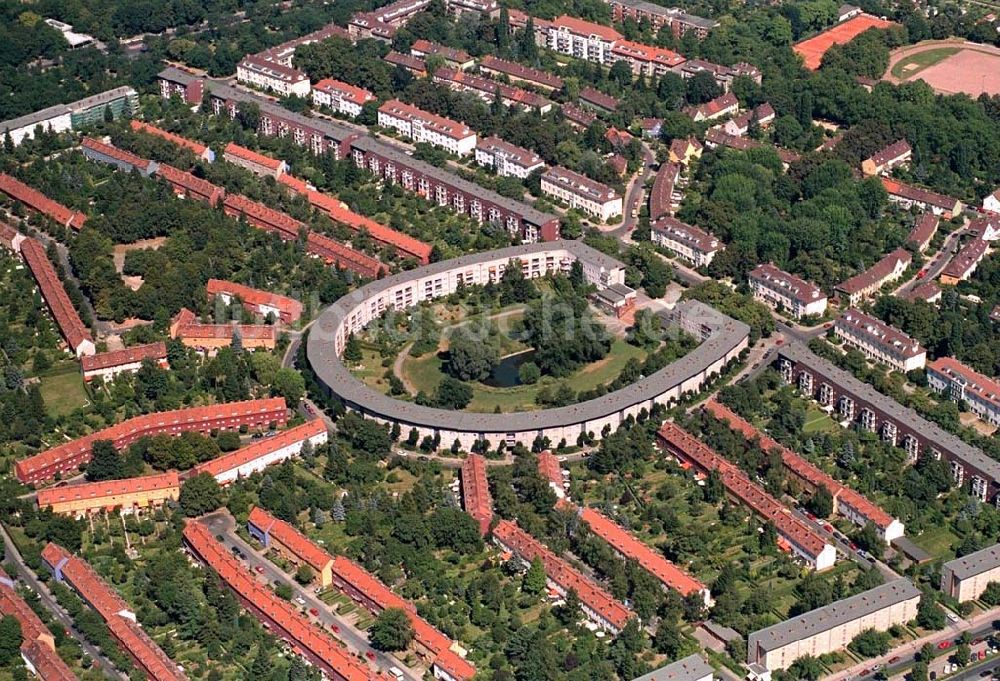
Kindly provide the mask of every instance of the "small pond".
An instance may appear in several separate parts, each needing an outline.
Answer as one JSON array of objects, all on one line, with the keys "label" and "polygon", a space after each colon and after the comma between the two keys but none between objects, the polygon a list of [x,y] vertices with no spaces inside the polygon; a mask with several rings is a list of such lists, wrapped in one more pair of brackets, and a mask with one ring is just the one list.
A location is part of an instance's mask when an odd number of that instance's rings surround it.
[{"label": "small pond", "polygon": [[521,385],[519,374],[519,370],[522,365],[531,360],[535,353],[535,350],[526,350],[521,352],[504,357],[494,369],[489,377],[481,382],[485,385],[497,388],[507,388]]}]

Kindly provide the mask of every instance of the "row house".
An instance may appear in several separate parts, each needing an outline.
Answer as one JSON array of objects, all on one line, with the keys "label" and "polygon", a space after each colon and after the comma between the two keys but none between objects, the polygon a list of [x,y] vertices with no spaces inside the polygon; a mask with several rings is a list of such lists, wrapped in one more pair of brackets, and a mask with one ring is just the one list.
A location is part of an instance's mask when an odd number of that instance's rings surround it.
[{"label": "row house", "polygon": [[684,79],[690,78],[701,72],[707,72],[711,74],[717,83],[725,92],[729,92],[735,79],[742,76],[748,78],[759,85],[762,81],[762,73],[757,67],[745,62],[739,62],[730,66],[721,65],[701,59],[690,59],[675,67],[674,71]]},{"label": "row house", "polygon": [[213,570],[247,610],[266,625],[271,632],[290,643],[296,652],[333,681],[389,681],[387,676],[373,670],[349,651],[345,645],[320,626],[314,623],[292,603],[277,596],[269,586],[261,582],[219,542],[215,540],[210,530],[193,519],[187,523],[183,531],[184,540],[191,553]]},{"label": "row house", "polygon": [[43,193],[7,174],[0,172],[0,190],[14,201],[20,202],[26,207],[62,226],[78,231],[82,229],[86,221],[86,215],[79,211],[75,211],[49,198]]},{"label": "row house", "polygon": [[955,359],[950,357],[941,357],[929,363],[926,371],[929,385],[932,389],[965,406],[983,420],[995,426],[1000,426],[1000,383],[993,379],[976,371]]},{"label": "row house", "polygon": [[430,0],[398,0],[371,12],[359,12],[353,15],[348,25],[348,31],[353,40],[371,38],[386,41],[391,41],[399,27],[405,25],[415,14],[424,10],[430,5]]},{"label": "row house", "polygon": [[260,177],[270,177],[277,179],[289,169],[284,161],[268,157],[230,141],[224,149],[224,159],[228,162],[239,166]]},{"label": "row house", "polygon": [[675,189],[680,178],[680,166],[671,162],[663,162],[655,175],[653,184],[648,196],[649,208],[649,219],[654,223],[662,218],[673,214],[674,207],[679,201],[679,197],[675,196]]},{"label": "row house", "polygon": [[418,39],[411,46],[410,53],[414,56],[425,59],[430,56],[440,57],[448,67],[465,71],[470,69],[475,65],[475,61],[468,53],[463,50],[449,47],[423,39]]},{"label": "row house", "polygon": [[285,66],[279,63],[264,59],[256,55],[248,55],[238,63],[236,75],[239,82],[261,90],[271,91],[285,97],[297,96],[302,97],[308,97],[311,89],[310,81],[307,75],[297,69]]},{"label": "row house", "polygon": [[966,227],[966,233],[970,236],[982,239],[989,242],[997,241],[1000,237],[1000,215],[989,215],[985,216],[976,217],[969,222]]},{"label": "row house", "polygon": [[277,518],[261,507],[253,506],[247,518],[247,532],[269,551],[273,551],[295,566],[308,566],[313,572],[313,581],[323,589],[332,586],[332,574],[331,569],[333,558],[326,551],[306,537],[288,522]]},{"label": "row house", "polygon": [[739,103],[734,94],[728,92],[706,103],[695,106],[691,106],[683,108],[683,113],[687,114],[695,122],[711,121],[720,118],[728,116],[733,116],[739,112]]},{"label": "row house", "polygon": [[929,246],[938,229],[940,222],[940,218],[932,212],[922,214],[916,221],[913,227],[907,236],[906,243],[915,247],[917,251],[923,253]]},{"label": "row house", "polygon": [[844,426],[853,426],[878,435],[884,440],[905,450],[911,463],[923,454],[948,461],[954,484],[961,487],[967,483],[970,494],[985,502],[994,502],[1000,487],[1000,463],[987,456],[980,450],[934,424],[858,379],[848,372],[819,357],[799,342],[787,342],[778,349],[777,368],[784,382],[794,386],[803,394],[818,401],[822,408],[836,417]]},{"label": "row house", "polygon": [[749,133],[751,125],[756,125],[762,129],[766,129],[776,119],[776,114],[773,108],[768,102],[759,105],[750,111],[746,111],[735,116],[730,120],[723,124],[723,130],[729,134],[736,136],[742,136]]},{"label": "row house", "polygon": [[90,137],[84,137],[81,146],[84,156],[89,160],[113,166],[121,171],[130,172],[134,170],[144,177],[149,177],[159,165],[154,161],[140,158],[136,155],[116,147],[102,140]]},{"label": "row house", "polygon": [[924,281],[902,295],[904,299],[912,302],[919,300],[927,303],[934,304],[940,301],[943,296],[943,292],[940,286],[934,281]]},{"label": "row house", "polygon": [[377,277],[386,272],[386,266],[377,259],[347,245],[341,243],[325,235],[314,232],[308,232],[306,243],[307,253],[323,260],[329,265],[349,270],[365,278],[372,279]]},{"label": "row house", "polygon": [[758,443],[762,451],[769,453],[779,452],[785,471],[808,492],[813,493],[822,488],[827,490],[832,498],[833,513],[842,516],[858,527],[863,527],[870,523],[875,527],[882,541],[888,544],[893,540],[904,535],[904,525],[897,519],[856,491],[834,479],[830,475],[790,449],[782,445],[715,399],[711,398],[705,403],[704,410],[716,418],[724,422],[732,429],[738,432],[748,441]]},{"label": "row house", "polygon": [[844,281],[835,287],[835,292],[851,306],[857,305],[863,300],[875,297],[885,285],[899,280],[912,263],[912,256],[905,249],[898,249],[885,256],[869,269]]},{"label": "row house", "polygon": [[218,484],[225,486],[300,454],[306,443],[314,449],[328,442],[328,432],[322,419],[314,419],[297,426],[277,432],[269,437],[259,439],[246,446],[197,465],[192,470],[192,476],[206,473],[213,476]]},{"label": "row house", "polygon": [[940,588],[943,593],[961,603],[978,599],[992,582],[1000,582],[1000,544],[996,544],[944,563],[941,568],[941,577]]},{"label": "row house", "polygon": [[[133,118],[130,122],[130,127],[133,132],[151,135],[163,139],[183,148],[189,149],[199,159],[211,164],[214,160],[215,154],[208,146],[162,129],[158,127]],[[201,103],[200,95],[197,103]]]},{"label": "row house", "polygon": [[724,246],[718,238],[695,226],[689,225],[669,215],[664,215],[651,223],[651,242],[668,250],[675,255],[685,260],[696,267],[707,267],[712,261],[716,253],[724,249]]},{"label": "row house", "polygon": [[789,273],[783,271],[769,262],[758,266],[749,274],[749,282],[754,298],[763,302],[775,309],[783,310],[796,319],[814,315],[819,317],[825,313],[827,305],[827,298],[817,286]]},{"label": "row house", "polygon": [[520,88],[487,78],[467,73],[459,69],[448,67],[440,67],[434,73],[434,82],[440,83],[457,92],[468,92],[477,96],[485,102],[491,102],[498,98],[503,105],[510,107],[521,107],[535,111],[541,114],[549,113],[553,106],[552,101],[538,94],[524,90]]},{"label": "row house", "polygon": [[597,219],[605,221],[622,214],[623,206],[623,198],[614,189],[574,171],[557,166],[548,169],[541,175],[541,190],[543,194],[557,199],[573,208],[578,209]]},{"label": "row house", "polygon": [[862,161],[861,168],[862,172],[865,176],[886,175],[896,168],[905,166],[912,159],[912,148],[906,140],[899,140],[874,153],[871,157]]},{"label": "row house", "polygon": [[615,42],[612,48],[612,58],[614,62],[625,61],[629,64],[635,76],[660,77],[669,72],[685,61],[684,57],[673,51],[668,49],[622,39]]},{"label": "row house", "polygon": [[546,480],[556,496],[558,500],[567,499],[567,490],[568,484],[567,480],[568,472],[565,476],[558,458],[548,450],[544,450],[538,454],[537,461],[537,466],[538,472],[542,479]]},{"label": "row house", "polygon": [[668,26],[675,37],[681,37],[690,31],[694,33],[699,39],[704,39],[715,28],[719,25],[717,21],[689,14],[676,7],[668,7],[643,0],[607,0],[611,7],[613,20],[617,23],[622,23],[628,19],[639,23],[644,20],[649,21],[656,33]]},{"label": "row house", "polygon": [[442,207],[449,207],[481,223],[488,222],[504,228],[512,235],[526,242],[551,241],[559,238],[559,219],[554,215],[542,212],[522,202],[507,198],[468,181],[452,173],[416,159],[397,148],[377,141],[369,137],[360,137],[351,142],[353,158],[357,166],[368,170],[385,182],[395,183]]},{"label": "row house", "polygon": [[522,180],[527,178],[533,171],[545,168],[545,164],[539,156],[531,151],[506,142],[500,138],[491,136],[479,140],[475,152],[476,163],[494,169],[499,177],[515,177]]},{"label": "row house", "polygon": [[483,456],[479,454],[470,454],[461,466],[460,475],[463,508],[477,523],[482,537],[488,534],[493,518],[492,498],[489,489],[486,468],[486,462]]},{"label": "row house", "polygon": [[156,366],[165,369],[169,369],[166,344],[161,341],[129,347],[114,351],[107,352],[81,357],[81,364],[84,381],[88,383],[96,378],[100,378],[107,382],[113,380],[118,376],[124,374],[133,374],[139,370],[147,360]]},{"label": "row house", "polygon": [[[705,146],[710,149],[721,147],[729,148],[739,151],[747,151],[753,149],[761,148],[765,145],[760,141],[749,137],[732,135],[725,131],[722,126],[716,126],[707,131],[705,137]],[[772,147],[782,164],[784,170],[788,169],[792,163],[798,162],[801,158],[797,152],[776,146]]]},{"label": "row house", "polygon": [[172,321],[170,328],[170,337],[181,342],[184,346],[196,349],[200,352],[213,354],[222,348],[230,347],[237,343],[245,350],[254,350],[260,348],[270,351],[277,347],[277,330],[274,326],[262,324],[214,323],[203,323],[198,320],[193,312],[183,307]]},{"label": "row house", "polygon": [[570,125],[579,129],[586,129],[597,120],[597,115],[574,104],[566,103],[561,106],[561,112],[563,117]]},{"label": "row house", "polygon": [[848,346],[858,350],[871,360],[884,364],[903,373],[923,368],[926,362],[926,351],[919,342],[897,329],[872,316],[855,309],[848,309],[834,323],[834,334]]},{"label": "row house", "polygon": [[980,238],[974,238],[961,249],[951,260],[941,273],[939,280],[942,285],[956,285],[962,281],[967,280],[976,270],[989,251],[989,242]]},{"label": "row house", "polygon": [[233,282],[211,278],[206,285],[206,294],[210,297],[218,297],[228,306],[238,299],[247,311],[257,316],[264,317],[270,315],[286,324],[291,324],[296,322],[301,318],[303,310],[303,304],[295,299]]},{"label": "row house", "polygon": [[517,557],[526,566],[536,559],[542,562],[550,588],[564,597],[571,589],[576,592],[585,615],[600,628],[616,636],[634,616],[633,612],[614,598],[591,578],[580,572],[512,521],[502,519],[492,531],[493,540],[505,551]]},{"label": "row house", "polygon": [[59,655],[56,649],[54,636],[31,607],[21,596],[16,587],[16,582],[12,579],[0,567],[0,616],[15,618],[20,626],[20,653],[27,670],[43,681],[79,681],[77,677]]},{"label": "row house", "polygon": [[895,627],[904,625],[916,617],[918,604],[922,596],[922,591],[906,578],[897,578],[874,588],[829,604],[752,633],[748,637],[747,664],[760,666],[769,671],[788,668],[801,657],[818,657],[845,649],[859,634],[872,630],[883,632]]},{"label": "row house", "polygon": [[401,67],[410,72],[415,78],[424,78],[428,75],[427,66],[425,60],[419,57],[391,50],[384,58],[384,61],[393,66]]},{"label": "row house", "polygon": [[580,102],[585,106],[603,113],[613,113],[618,110],[619,101],[615,98],[592,87],[587,86],[581,89],[579,93]]},{"label": "row house", "polygon": [[930,211],[935,215],[949,220],[963,210],[963,203],[958,199],[924,189],[911,186],[886,177],[880,177],[882,184],[889,195],[889,200],[906,209],[916,206],[919,210]]},{"label": "row house", "polygon": [[119,480],[112,480],[43,489],[35,495],[39,510],[50,509],[53,513],[81,517],[94,513],[117,510],[121,513],[134,513],[144,509],[160,507],[169,501],[175,501],[179,498],[180,480],[177,471],[169,471],[164,473]]},{"label": "row house", "polygon": [[58,475],[75,473],[90,460],[94,441],[110,440],[116,449],[122,450],[142,438],[161,434],[178,435],[184,432],[196,432],[208,435],[220,430],[263,429],[284,425],[287,420],[287,409],[283,398],[267,398],[187,408],[141,415],[57,446],[15,462],[15,477],[24,484],[36,484],[54,479]]},{"label": "row house", "polygon": [[564,85],[563,80],[557,76],[541,70],[525,66],[518,63],[501,59],[492,55],[485,55],[480,60],[478,66],[479,72],[496,77],[504,76],[512,82],[523,83],[548,92],[562,89]]},{"label": "row house", "polygon": [[27,238],[21,242],[20,250],[22,258],[32,275],[55,323],[67,344],[77,358],[96,354],[96,346],[90,331],[82,321],[54,267],[48,257],[45,247],[37,239]]},{"label": "row house", "polygon": [[326,78],[316,83],[312,89],[312,100],[314,105],[318,107],[327,107],[338,113],[351,118],[356,118],[361,112],[364,105],[369,102],[377,100],[375,96],[367,90],[332,78]]},{"label": "row house", "polygon": [[225,198],[225,189],[193,174],[176,168],[162,162],[157,169],[156,175],[168,183],[177,197],[201,201],[213,206],[217,205]]},{"label": "row house", "polygon": [[778,501],[753,482],[738,468],[695,437],[672,422],[666,422],[657,433],[658,443],[679,460],[695,467],[701,475],[706,475],[712,471],[717,471],[729,495],[747,507],[764,521],[773,524],[779,536],[779,548],[800,557],[812,570],[820,571],[832,567],[837,559],[836,549],[810,527],[796,517]]},{"label": "row house", "polygon": [[444,149],[459,156],[465,156],[473,153],[476,145],[476,133],[464,124],[423,110],[415,106],[394,99],[384,103],[378,110],[378,126],[396,130],[400,135],[416,144],[423,143]]},{"label": "row house", "polygon": [[15,254],[20,254],[22,245],[26,238],[17,228],[5,222],[0,221],[0,245]]},{"label": "row house", "polygon": [[159,681],[187,681],[188,677],[180,667],[176,665],[145,631],[139,623],[135,611],[118,594],[114,589],[101,579],[91,566],[78,557],[72,555],[59,545],[49,542],[41,553],[41,559],[57,582],[68,584],[78,596],[100,616],[111,636],[147,677]]}]

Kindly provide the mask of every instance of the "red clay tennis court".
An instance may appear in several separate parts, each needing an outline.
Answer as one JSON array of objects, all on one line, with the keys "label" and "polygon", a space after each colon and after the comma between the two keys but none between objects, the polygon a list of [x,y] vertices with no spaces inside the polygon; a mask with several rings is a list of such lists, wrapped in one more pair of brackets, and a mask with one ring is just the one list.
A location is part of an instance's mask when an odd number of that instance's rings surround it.
[{"label": "red clay tennis court", "polygon": [[890,21],[866,14],[860,14],[794,46],[794,51],[803,57],[805,67],[811,70],[817,70],[820,66],[823,56],[830,47],[834,45],[847,43],[870,28],[884,29],[897,25]]}]

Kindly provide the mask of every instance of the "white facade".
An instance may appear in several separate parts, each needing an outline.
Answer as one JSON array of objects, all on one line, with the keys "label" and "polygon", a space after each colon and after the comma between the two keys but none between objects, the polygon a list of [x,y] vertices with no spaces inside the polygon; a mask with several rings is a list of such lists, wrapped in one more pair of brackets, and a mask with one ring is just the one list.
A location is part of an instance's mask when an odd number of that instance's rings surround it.
[{"label": "white facade", "polygon": [[480,140],[475,151],[475,158],[477,163],[484,166],[493,168],[500,177],[515,177],[522,180],[528,177],[530,173],[538,169],[545,168],[545,163],[538,156],[527,150],[506,143],[498,144],[493,143],[488,139]]},{"label": "white facade", "polygon": [[827,297],[814,286],[782,271],[772,266],[760,266],[750,274],[749,282],[754,298],[774,308],[781,307],[796,319],[812,315],[820,316],[825,313],[827,306]]},{"label": "white facade", "polygon": [[568,27],[553,24],[549,27],[546,38],[546,46],[552,50],[581,59],[602,64],[609,65],[615,61],[612,51],[615,41],[595,34],[585,35],[574,31]]},{"label": "white facade", "polygon": [[623,198],[608,187],[576,173],[562,169],[553,168],[541,176],[541,190],[543,194],[557,199],[568,205],[603,221],[623,214]]},{"label": "white facade", "polygon": [[463,125],[419,110],[411,111],[417,107],[409,107],[397,110],[387,110],[386,104],[378,113],[378,125],[397,130],[400,135],[416,143],[426,143],[432,146],[442,148],[459,156],[467,156],[474,152],[477,141],[476,133]]},{"label": "white facade", "polygon": [[272,91],[284,96],[290,96],[309,97],[311,86],[309,79],[302,73],[274,62],[268,62],[251,58],[246,58],[237,65],[237,80],[241,83],[246,84],[259,89]]},{"label": "white facade", "polygon": [[30,116],[24,116],[25,122],[9,129],[0,130],[0,134],[9,134],[15,146],[19,145],[26,139],[33,139],[36,128],[40,127],[45,131],[57,133],[72,130],[71,115],[65,107],[60,107],[62,111],[42,120],[32,120]]},{"label": "white facade", "polygon": [[990,211],[996,213],[1000,213],[1000,188],[998,190],[984,198],[982,204],[984,210]]},{"label": "white facade", "polygon": [[214,475],[217,482],[221,485],[227,485],[240,478],[246,477],[252,474],[263,470],[268,467],[298,455],[307,439],[314,447],[324,444],[328,441],[328,433],[324,431],[308,438],[290,444],[270,452],[260,457],[233,468]]},{"label": "white facade", "polygon": [[372,94],[357,88],[348,89],[328,79],[316,84],[312,90],[312,98],[315,106],[327,106],[336,112],[355,119],[361,113],[364,103],[376,99]]},{"label": "white facade", "polygon": [[[83,371],[84,381],[90,381],[97,377],[101,377],[106,383],[121,374],[128,373],[135,373],[141,368],[143,359],[137,361],[104,368]],[[158,364],[162,367],[166,367],[166,360],[158,360]]]},{"label": "white facade", "polygon": [[669,250],[673,253],[697,267],[709,266],[718,251],[723,250],[723,246],[718,239],[704,231],[671,218],[665,218],[653,224],[651,232],[651,241]]},{"label": "white facade", "polygon": [[835,335],[843,340],[845,344],[858,350],[871,360],[888,365],[892,368],[904,373],[925,367],[926,359],[926,351],[919,343],[896,329],[870,316],[850,309],[837,319],[834,326]]}]

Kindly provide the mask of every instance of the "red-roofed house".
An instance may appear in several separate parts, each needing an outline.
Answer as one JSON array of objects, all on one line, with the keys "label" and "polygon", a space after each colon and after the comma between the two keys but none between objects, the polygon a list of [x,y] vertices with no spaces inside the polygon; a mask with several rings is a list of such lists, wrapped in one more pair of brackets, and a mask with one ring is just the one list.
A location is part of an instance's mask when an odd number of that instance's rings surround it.
[{"label": "red-roofed house", "polygon": [[674,209],[674,191],[680,176],[680,166],[670,162],[663,162],[656,174],[653,185],[649,193],[649,220],[654,221],[672,214]]},{"label": "red-roofed house", "polygon": [[558,458],[548,450],[546,450],[538,454],[538,471],[542,478],[546,480],[558,498],[562,499],[566,498],[566,483]]},{"label": "red-roofed house", "polygon": [[22,642],[19,650],[27,668],[43,681],[76,681],[77,677],[56,652],[54,638],[51,632],[22,598],[15,588],[15,582],[8,577],[4,571],[0,568],[0,616],[12,616],[20,623]]},{"label": "red-roofed house", "polygon": [[561,89],[563,85],[563,80],[557,76],[549,73],[513,62],[500,59],[492,55],[485,55],[479,61],[479,72],[491,75],[505,75],[510,81],[515,82],[527,83],[539,89],[550,91]]},{"label": "red-roofed house", "polygon": [[955,285],[969,278],[975,271],[980,263],[989,251],[990,243],[980,238],[975,238],[965,245],[959,253],[954,256],[942,272],[939,278],[941,285]]},{"label": "red-roofed house", "polygon": [[883,286],[899,279],[911,264],[912,260],[910,253],[903,249],[898,249],[884,257],[869,269],[837,285],[834,290],[851,306],[855,306],[864,299],[875,296]]},{"label": "red-roofed house", "polygon": [[224,149],[224,160],[244,168],[261,177],[268,176],[276,179],[288,170],[287,165],[284,161],[270,158],[245,147],[230,142]]},{"label": "red-roofed house", "polygon": [[707,267],[714,258],[715,254],[725,248],[718,238],[696,226],[689,225],[669,215],[663,215],[651,224],[651,242],[663,247],[696,267]]},{"label": "red-roofed house", "polygon": [[182,198],[188,198],[203,201],[214,207],[225,197],[225,189],[204,179],[166,164],[161,163],[155,173],[170,185],[176,195]]},{"label": "red-roofed house", "polygon": [[171,142],[176,145],[186,148],[192,151],[198,158],[210,163],[214,161],[215,156],[213,151],[207,146],[192,140],[180,136],[139,120],[134,119],[130,121],[130,126],[133,131],[149,134]]},{"label": "red-roofed house", "polygon": [[485,102],[492,102],[498,93],[502,104],[509,107],[515,106],[533,110],[543,114],[547,113],[551,110],[553,105],[552,101],[536,93],[527,91],[521,88],[498,81],[465,72],[457,68],[445,67],[440,67],[434,71],[433,81],[444,85],[455,92],[468,92],[477,96]]},{"label": "red-roofed house", "polygon": [[890,173],[892,169],[907,164],[912,156],[912,148],[906,140],[898,140],[877,152],[862,162],[861,167],[862,173],[866,176],[882,175]]},{"label": "red-roofed house", "polygon": [[621,60],[628,62],[634,75],[651,76],[660,77],[685,61],[684,57],[671,50],[623,39],[615,42],[612,47],[612,59],[616,62]]},{"label": "red-roofed house", "polygon": [[328,442],[328,432],[322,419],[315,419],[283,431],[279,431],[268,437],[257,440],[246,446],[197,465],[192,470],[192,474],[208,473],[213,476],[220,485],[227,485],[238,479],[245,477],[299,454],[307,441],[314,448]]},{"label": "red-roofed house", "polygon": [[143,345],[129,347],[119,350],[81,357],[81,363],[84,381],[89,382],[98,376],[106,380],[111,380],[123,373],[134,373],[140,369],[144,360],[149,359],[162,368],[169,368],[166,345],[161,341]]},{"label": "red-roofed house", "polygon": [[919,252],[923,252],[929,247],[930,243],[937,231],[940,223],[940,218],[933,213],[929,212],[921,215],[917,220],[914,226],[907,237],[907,243],[915,246]]},{"label": "red-roofed house", "polygon": [[432,146],[443,148],[459,156],[465,156],[473,153],[476,145],[476,133],[464,124],[423,110],[417,107],[399,100],[395,99],[383,103],[378,112],[378,125],[397,130],[399,134],[415,143],[426,143]]},{"label": "red-roofed house", "polygon": [[696,122],[709,121],[726,116],[738,114],[739,110],[739,103],[736,96],[728,92],[702,105],[686,107],[683,111],[688,115]]},{"label": "red-roofed house", "polygon": [[153,681],[186,681],[187,677],[142,628],[130,606],[110,587],[100,578],[88,564],[50,541],[42,552],[41,557],[57,581],[69,584],[81,599],[100,615],[112,636],[118,643],[121,649],[133,659],[139,668]]},{"label": "red-roofed house", "polygon": [[375,96],[370,92],[364,89],[335,79],[328,78],[320,81],[313,86],[312,97],[315,106],[327,106],[336,112],[355,119],[361,112],[363,106],[368,102],[377,100]]},{"label": "red-roofed house", "polygon": [[541,22],[535,19],[536,29],[544,38],[545,46],[549,49],[571,56],[606,65],[613,64],[612,49],[615,43],[622,39],[622,35],[613,28],[566,15],[562,15],[549,22]]},{"label": "red-roofed house", "polygon": [[0,221],[0,245],[15,253],[20,254],[21,250],[21,245],[26,237],[15,227],[5,222]]},{"label": "red-roofed house", "polygon": [[134,170],[138,171],[143,177],[148,177],[156,168],[158,164],[154,161],[140,158],[136,155],[118,148],[113,145],[91,137],[85,137],[81,145],[84,156],[90,160],[114,166],[120,170],[127,172]]},{"label": "red-roofed house", "polygon": [[224,324],[202,324],[191,311],[183,307],[171,322],[170,336],[188,347],[194,348],[202,352],[213,353],[224,347],[231,347],[238,336],[243,349],[250,350],[258,348],[273,350],[277,342],[277,329],[273,325],[228,323]]},{"label": "red-roofed house", "polygon": [[475,519],[479,525],[480,532],[484,537],[488,532],[493,517],[492,500],[488,484],[485,459],[480,454],[470,454],[463,464],[460,471],[463,507],[465,511]]},{"label": "red-roofed house", "polygon": [[297,322],[301,317],[303,310],[303,305],[297,300],[233,282],[215,279],[210,279],[206,285],[206,292],[209,297],[218,296],[229,306],[238,298],[248,312],[263,317],[271,315],[287,324]]},{"label": "red-roofed house", "polygon": [[273,91],[283,96],[289,96],[308,97],[310,92],[310,82],[308,77],[305,73],[294,68],[277,62],[260,55],[247,55],[238,63],[236,75],[238,81],[260,89]]},{"label": "red-roofed house", "polygon": [[695,158],[700,158],[703,152],[703,145],[697,138],[692,137],[685,139],[677,138],[672,141],[669,148],[669,162],[686,166]]},{"label": "red-roofed house", "polygon": [[275,517],[262,508],[256,506],[251,510],[247,521],[249,533],[268,549],[273,549],[295,565],[308,565],[314,572],[315,578],[324,589],[332,584],[332,557],[288,523]]},{"label": "red-roofed house", "polygon": [[997,189],[983,199],[982,206],[984,210],[995,213],[1000,213],[1000,189]]},{"label": "red-roofed house", "polygon": [[905,208],[916,206],[922,210],[928,210],[945,219],[950,219],[962,211],[962,203],[958,199],[924,189],[914,187],[886,177],[882,177],[881,182],[888,193],[890,201],[898,204]]},{"label": "red-roofed house", "polygon": [[543,563],[549,587],[562,595],[574,590],[579,598],[582,610],[588,618],[601,628],[616,635],[635,614],[615,599],[593,580],[577,570],[513,522],[505,519],[500,521],[492,530],[493,540],[505,550],[517,556],[521,562],[527,565],[537,558]]},{"label": "red-roofed house", "polygon": [[215,539],[207,528],[196,521],[189,521],[183,532],[184,539],[193,554],[213,569],[247,609],[266,624],[270,630],[291,643],[297,653],[319,668],[327,676],[335,681],[386,681],[387,677],[370,669],[328,632],[313,623],[291,603],[276,596],[273,591],[259,581]]},{"label": "red-roofed house", "polygon": [[615,112],[619,105],[619,101],[615,98],[592,87],[588,86],[581,89],[579,93],[580,102],[585,105],[602,112],[611,113]]},{"label": "red-roofed house", "polygon": [[545,168],[545,163],[538,155],[531,151],[509,143],[497,137],[492,136],[479,139],[476,147],[475,156],[477,163],[494,169],[498,176],[503,177],[512,176],[524,180],[535,170]]},{"label": "red-roofed house", "polygon": [[119,480],[104,481],[44,489],[37,492],[36,499],[39,509],[49,508],[55,513],[82,517],[88,514],[119,509],[123,513],[132,513],[142,509],[160,506],[169,500],[177,500],[180,492],[180,481],[176,470],[164,473]]},{"label": "red-roofed house", "polygon": [[818,287],[778,268],[772,264],[768,263],[757,266],[749,275],[749,281],[754,297],[775,308],[780,307],[797,319],[809,315],[823,315],[827,306],[827,298]]},{"label": "red-roofed house", "polygon": [[894,369],[903,373],[923,368],[926,361],[926,352],[920,343],[899,330],[872,316],[855,309],[848,309],[834,323],[834,331],[837,337],[842,339],[846,345],[857,349],[870,359],[887,365]]},{"label": "red-roofed house", "polygon": [[110,440],[116,449],[121,450],[143,437],[161,434],[177,435],[183,432],[199,432],[205,434],[220,430],[235,430],[244,426],[253,429],[283,426],[287,421],[288,411],[283,398],[269,398],[195,407],[141,415],[15,462],[15,475],[21,483],[30,484],[51,480],[57,475],[74,472],[90,460],[93,443],[99,440]]},{"label": "red-roofed house", "polygon": [[41,192],[25,184],[5,173],[0,173],[0,190],[14,200],[52,220],[58,224],[79,231],[84,225],[87,218],[83,213],[69,209],[65,206],[50,199]]},{"label": "red-roofed house", "polygon": [[964,404],[980,418],[996,426],[1000,426],[1000,382],[978,372],[951,357],[942,357],[927,364],[927,376],[929,385],[935,390],[945,394],[951,399]]},{"label": "red-roofed house", "polygon": [[35,239],[27,238],[21,242],[21,255],[36,281],[41,294],[47,305],[55,322],[67,343],[77,357],[96,354],[96,349],[90,331],[84,324],[72,303],[63,285],[50,261],[42,244]]},{"label": "red-roofed house", "polygon": [[475,63],[472,57],[464,50],[452,48],[423,39],[417,39],[411,46],[410,52],[414,56],[425,59],[429,56],[436,56],[441,57],[445,64],[449,67],[459,69],[464,71],[473,67]]}]

